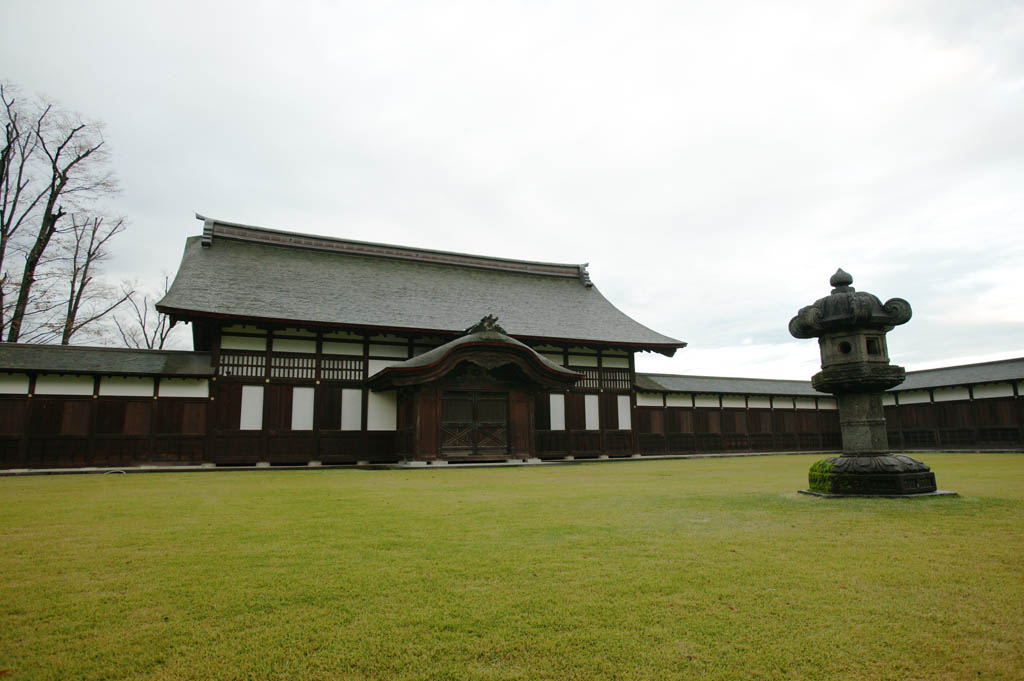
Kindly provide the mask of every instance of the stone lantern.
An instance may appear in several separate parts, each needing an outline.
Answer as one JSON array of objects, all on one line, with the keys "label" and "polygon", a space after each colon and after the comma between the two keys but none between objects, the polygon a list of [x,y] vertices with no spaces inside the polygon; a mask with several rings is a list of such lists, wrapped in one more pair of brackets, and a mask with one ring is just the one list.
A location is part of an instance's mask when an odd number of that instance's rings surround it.
[{"label": "stone lantern", "polygon": [[909,302],[895,297],[882,304],[876,296],[854,289],[851,275],[840,269],[830,278],[831,294],[800,310],[789,323],[789,332],[796,338],[818,338],[822,370],[811,378],[816,390],[834,394],[837,400],[843,449],[842,456],[819,461],[812,466],[809,476],[810,493],[834,495],[903,495],[936,493],[935,478],[929,467],[912,457],[889,453],[882,399],[882,392],[903,382],[906,370],[890,363],[885,334],[894,327],[906,323],[913,315]]}]

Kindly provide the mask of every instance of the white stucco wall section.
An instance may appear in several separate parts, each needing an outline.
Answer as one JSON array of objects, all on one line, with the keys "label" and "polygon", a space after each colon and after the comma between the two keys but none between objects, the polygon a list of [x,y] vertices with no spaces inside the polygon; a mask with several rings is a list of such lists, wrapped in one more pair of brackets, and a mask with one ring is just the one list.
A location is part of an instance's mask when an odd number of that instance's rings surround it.
[{"label": "white stucco wall section", "polygon": [[158,389],[160,397],[199,398],[205,398],[209,397],[209,381],[206,379],[185,379],[178,378],[174,379],[161,379]]},{"label": "white stucco wall section", "polygon": [[620,357],[602,356],[602,363],[603,367],[616,368],[629,368],[629,357]]},{"label": "white stucco wall section", "polygon": [[153,378],[131,377],[121,377],[103,376],[100,382],[99,396],[127,396],[150,397],[154,396],[154,382]]},{"label": "white stucco wall section", "polygon": [[322,344],[323,353],[328,354],[355,356],[361,356],[363,353],[363,343],[357,343],[345,342],[325,341]]},{"label": "white stucco wall section", "polygon": [[697,394],[694,399],[696,407],[706,407],[719,408],[719,396],[714,394]]},{"label": "white stucco wall section", "polygon": [[631,418],[630,395],[617,395],[618,428],[621,430],[631,430]]},{"label": "white stucco wall section", "polygon": [[588,394],[584,396],[585,420],[585,430],[599,430],[600,426],[599,407],[599,395]]},{"label": "white stucco wall section", "polygon": [[568,360],[570,366],[591,367],[597,367],[598,363],[598,358],[594,355],[580,355],[570,354]]},{"label": "white stucco wall section", "polygon": [[955,386],[951,387],[944,387],[933,389],[934,402],[940,402],[966,400],[970,399],[969,389],[965,386]]},{"label": "white stucco wall section", "polygon": [[896,403],[895,396],[891,393],[884,393],[882,396],[882,402],[883,406],[894,406]]},{"label": "white stucco wall section", "polygon": [[88,376],[45,375],[41,375],[36,378],[35,394],[40,395],[93,395],[93,378]]},{"label": "white stucco wall section", "polygon": [[1003,397],[1013,397],[1013,386],[1009,383],[993,383],[993,384],[974,385],[973,392],[975,399],[981,399]]},{"label": "white stucco wall section", "polygon": [[798,409],[804,409],[811,410],[816,409],[816,405],[815,398],[805,397],[799,397],[795,399],[796,407]]},{"label": "white stucco wall section", "polygon": [[[746,400],[744,396],[732,395],[722,395],[722,406],[728,408],[747,408]],[[813,399],[812,402],[812,408],[813,406]]]},{"label": "white stucco wall section", "polygon": [[374,356],[404,358],[408,357],[408,346],[372,344],[369,347],[369,355]]},{"label": "white stucco wall section", "polygon": [[823,397],[818,399],[818,410],[837,410],[837,403],[835,398]]},{"label": "white stucco wall section", "polygon": [[27,394],[29,385],[29,380],[27,374],[0,374],[0,394]]},{"label": "white stucco wall section", "polygon": [[565,396],[562,394],[552,394],[549,396],[550,404],[550,430],[565,430]]},{"label": "white stucco wall section", "polygon": [[222,336],[220,349],[235,350],[266,351],[267,347],[267,338],[235,336]]},{"label": "white stucco wall section", "polygon": [[659,393],[640,393],[638,392],[636,396],[636,403],[639,408],[641,406],[646,407],[659,407],[663,406],[662,395]]},{"label": "white stucco wall section", "polygon": [[351,389],[347,388],[342,390],[341,421],[341,430],[348,431],[356,431],[361,430],[362,426],[361,418],[362,416],[362,391],[359,389]]},{"label": "white stucco wall section", "polygon": [[692,394],[668,394],[666,397],[666,406],[671,407],[692,408],[693,404]]},{"label": "white stucco wall section", "polygon": [[794,402],[793,398],[787,397],[773,397],[771,399],[773,408],[778,409],[794,409]]},{"label": "white stucco wall section", "polygon": [[564,365],[564,356],[560,353],[558,354],[546,352],[541,353],[537,353],[550,361],[556,364],[560,365]]},{"label": "white stucco wall section", "polygon": [[924,390],[917,391],[908,391],[898,393],[899,404],[905,404],[926,403],[930,402],[930,397],[928,391]]},{"label": "white stucco wall section", "polygon": [[240,430],[260,430],[262,427],[263,405],[263,387],[246,385],[242,387],[241,403],[240,426]]},{"label": "white stucco wall section", "polygon": [[310,387],[294,387],[292,394],[292,409],[291,430],[312,430],[313,426],[314,398],[314,388]]},{"label": "white stucco wall section", "polygon": [[390,391],[372,392],[368,392],[367,416],[367,430],[388,431],[396,430],[397,418],[397,391]]},{"label": "white stucco wall section", "polygon": [[316,352],[316,340],[310,340],[290,339],[280,338],[273,338],[273,351],[278,352],[302,353],[313,354]]},{"label": "white stucco wall section", "polygon": [[766,409],[771,407],[771,398],[767,396],[750,396],[748,399],[748,408],[764,408]]}]

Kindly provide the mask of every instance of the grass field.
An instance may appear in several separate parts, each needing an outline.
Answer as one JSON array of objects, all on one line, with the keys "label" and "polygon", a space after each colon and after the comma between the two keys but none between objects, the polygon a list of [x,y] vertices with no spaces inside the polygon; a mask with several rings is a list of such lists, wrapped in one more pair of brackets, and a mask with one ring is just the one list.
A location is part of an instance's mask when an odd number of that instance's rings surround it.
[{"label": "grass field", "polygon": [[815,456],[786,456],[456,470],[320,470],[0,478],[0,671],[14,679],[1014,679],[1024,676],[1024,455],[923,455],[936,472],[940,488],[957,490],[960,497],[917,499],[819,499],[796,494]]}]

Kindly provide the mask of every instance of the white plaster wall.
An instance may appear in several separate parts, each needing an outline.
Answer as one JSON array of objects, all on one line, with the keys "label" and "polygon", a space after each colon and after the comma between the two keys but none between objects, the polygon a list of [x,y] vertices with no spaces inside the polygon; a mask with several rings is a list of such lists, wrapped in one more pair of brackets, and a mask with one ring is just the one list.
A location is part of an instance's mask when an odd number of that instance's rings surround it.
[{"label": "white plaster wall", "polygon": [[242,387],[241,405],[240,426],[240,430],[260,430],[262,427],[263,405],[263,386],[255,386],[247,385]]},{"label": "white plaster wall", "polygon": [[278,352],[304,353],[313,354],[316,352],[316,340],[310,340],[288,339],[282,338],[273,338],[273,351]]},{"label": "white plaster wall", "polygon": [[923,390],[918,391],[914,391],[898,392],[898,399],[900,404],[906,404],[925,403],[930,402],[929,392]]},{"label": "white plaster wall", "polygon": [[294,387],[292,394],[292,411],[291,430],[311,430],[313,426],[314,396],[314,388],[310,387]]},{"label": "white plaster wall", "polygon": [[154,382],[153,378],[131,377],[119,377],[106,376],[101,377],[99,395],[104,396],[129,396],[150,397],[154,396]]},{"label": "white plaster wall", "polygon": [[544,357],[554,363],[558,365],[564,365],[564,358],[562,354],[558,354],[552,353],[544,352],[540,354]]},{"label": "white plaster wall", "polygon": [[588,394],[584,396],[585,418],[585,430],[599,430],[600,426],[599,411],[599,395]]},{"label": "white plaster wall", "polygon": [[837,403],[835,398],[824,397],[822,398],[818,398],[818,410],[837,410]]},{"label": "white plaster wall", "polygon": [[692,408],[692,395],[688,394],[668,394],[666,397],[666,406],[674,407]]},{"label": "white plaster wall", "polygon": [[362,426],[361,420],[362,412],[362,391],[359,389],[343,389],[342,394],[341,417],[341,430],[350,431],[356,431],[361,430]]},{"label": "white plaster wall", "polygon": [[629,357],[620,357],[602,356],[602,366],[610,368],[629,368]]},{"label": "white plaster wall", "polygon": [[549,396],[550,402],[550,426],[551,430],[565,430],[565,399],[563,394],[552,394]]},{"label": "white plaster wall", "polygon": [[1011,383],[993,383],[973,386],[974,399],[981,399],[1003,397],[1009,397],[1013,395],[1013,388]]},{"label": "white plaster wall", "polygon": [[361,356],[363,352],[363,347],[362,343],[339,342],[331,341],[324,341],[322,345],[324,354],[330,354],[354,356]]},{"label": "white plaster wall", "polygon": [[748,406],[751,408],[771,408],[771,398],[767,396],[750,396],[748,399]]},{"label": "white plaster wall", "polygon": [[161,379],[158,390],[160,397],[203,398],[209,397],[209,381],[206,379]]},{"label": "white plaster wall", "polygon": [[598,363],[598,357],[591,355],[583,355],[569,354],[569,366],[592,367],[597,367]]},{"label": "white plaster wall", "polygon": [[891,406],[895,405],[895,398],[893,394],[887,392],[882,395],[882,402],[883,406]]},{"label": "white plaster wall", "polygon": [[29,384],[29,380],[27,374],[0,374],[0,394],[27,394]]},{"label": "white plaster wall", "polygon": [[637,406],[654,407],[661,407],[663,403],[661,393],[637,393],[636,398]]},{"label": "white plaster wall", "polygon": [[396,430],[397,416],[397,391],[388,391],[376,392],[370,391],[368,395],[367,414],[367,430],[390,431]]},{"label": "white plaster wall", "polygon": [[399,363],[399,361],[370,359],[368,362],[368,375],[372,376],[378,372],[385,368]]},{"label": "white plaster wall", "polygon": [[969,389],[965,386],[955,386],[951,387],[935,388],[933,392],[935,402],[940,402],[962,400],[966,400],[970,399]]},{"label": "white plaster wall", "polygon": [[228,336],[226,335],[221,337],[221,349],[235,350],[266,351],[267,347],[267,338],[259,338],[236,336]]},{"label": "white plaster wall", "polygon": [[793,409],[794,405],[793,398],[785,397],[777,397],[773,396],[771,399],[773,408],[778,409]]},{"label": "white plaster wall", "polygon": [[729,408],[743,408],[747,407],[745,398],[743,396],[731,395],[722,395],[722,406]]},{"label": "white plaster wall", "polygon": [[711,407],[715,408],[719,407],[719,395],[705,394],[701,395],[699,394],[695,396],[695,406],[700,407]]},{"label": "white plaster wall", "polygon": [[618,428],[621,430],[631,430],[631,414],[630,399],[629,395],[617,395]]},{"label": "white plaster wall", "polygon": [[402,358],[407,358],[408,354],[408,350],[407,346],[384,345],[376,344],[369,345],[369,355],[376,356]]},{"label": "white plaster wall", "polygon": [[805,409],[812,410],[816,408],[815,398],[803,397],[799,397],[795,399],[796,408],[801,409]]},{"label": "white plaster wall", "polygon": [[35,394],[40,395],[93,395],[93,378],[88,376],[45,375],[41,375],[36,378]]}]

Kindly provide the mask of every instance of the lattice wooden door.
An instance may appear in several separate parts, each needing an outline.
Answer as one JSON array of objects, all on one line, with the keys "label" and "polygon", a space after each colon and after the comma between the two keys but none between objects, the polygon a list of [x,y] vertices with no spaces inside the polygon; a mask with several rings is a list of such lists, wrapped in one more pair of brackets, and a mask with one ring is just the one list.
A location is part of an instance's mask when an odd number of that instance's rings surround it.
[{"label": "lattice wooden door", "polygon": [[472,392],[445,392],[442,397],[441,434],[441,451],[447,455],[504,455],[508,453],[508,393]]}]

